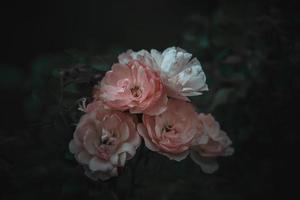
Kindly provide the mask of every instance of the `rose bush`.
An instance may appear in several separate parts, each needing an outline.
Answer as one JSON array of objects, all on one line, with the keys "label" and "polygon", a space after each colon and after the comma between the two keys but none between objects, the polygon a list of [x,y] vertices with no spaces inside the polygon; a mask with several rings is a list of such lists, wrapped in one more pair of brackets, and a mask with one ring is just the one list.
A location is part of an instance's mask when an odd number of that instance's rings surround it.
[{"label": "rose bush", "polygon": [[[79,108],[86,113],[81,118],[74,133],[74,137],[69,146],[79,163],[83,164],[87,175],[94,180],[100,179],[105,180],[118,175],[118,169],[125,166],[125,161],[132,158],[141,142],[140,135],[144,140],[146,147],[173,160],[180,161],[189,156],[201,167],[204,172],[211,173],[218,169],[218,165],[215,158],[219,156],[227,156],[233,153],[231,141],[225,132],[221,130],[218,122],[209,114],[198,114],[194,106],[189,101],[188,96],[200,95],[204,91],[208,90],[206,83],[206,78],[199,61],[183,49],[172,47],[161,52],[152,48],[151,53],[145,50],[135,52],[130,50],[119,55],[118,62],[112,66],[111,70],[107,72],[101,82],[94,87],[93,95],[94,101],[87,106],[83,105]],[[140,122],[138,113],[141,117]]]}]

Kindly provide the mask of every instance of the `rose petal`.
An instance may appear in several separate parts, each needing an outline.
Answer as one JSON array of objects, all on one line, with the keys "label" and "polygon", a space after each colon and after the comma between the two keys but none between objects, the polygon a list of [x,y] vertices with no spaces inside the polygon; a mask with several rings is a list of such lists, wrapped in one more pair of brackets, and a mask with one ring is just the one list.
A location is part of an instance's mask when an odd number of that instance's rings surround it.
[{"label": "rose petal", "polygon": [[111,163],[103,160],[98,159],[98,158],[95,157],[91,159],[89,163],[89,168],[93,171],[105,171],[103,172],[107,171],[112,170],[113,167]]},{"label": "rose petal", "polygon": [[118,165],[119,159],[119,154],[116,153],[114,154],[110,157],[110,162],[113,164],[111,165],[116,165],[114,166]]},{"label": "rose petal", "polygon": [[213,173],[218,170],[219,166],[217,162],[213,159],[209,158],[204,158],[200,156],[197,152],[193,151],[190,154],[191,159],[197,164],[200,166],[203,171],[204,172],[209,174]]},{"label": "rose petal", "polygon": [[105,181],[112,177],[117,176],[118,174],[116,166],[115,168],[114,168],[110,171],[105,172],[97,171],[94,172],[87,168],[85,168],[85,175],[91,179],[95,181],[97,181],[99,179],[103,181]]},{"label": "rose petal", "polygon": [[124,166],[127,159],[126,158],[127,153],[125,151],[123,154],[122,152],[119,156],[118,166],[124,167],[122,166]]},{"label": "rose petal", "polygon": [[75,144],[74,139],[70,141],[69,146],[69,151],[74,154],[78,154],[76,153],[80,152],[81,148],[77,145]]},{"label": "rose petal", "polygon": [[180,161],[184,159],[188,156],[189,152],[190,151],[184,151],[184,152],[177,154],[172,154],[164,152],[162,152],[160,153],[166,156],[171,160]]},{"label": "rose petal", "polygon": [[170,47],[165,50],[161,53],[156,50],[151,50],[151,55],[156,62],[156,66],[152,68],[159,73],[161,78],[166,86],[171,88],[167,90],[169,96],[175,98],[180,99],[184,99],[184,96],[192,96],[201,95],[203,91],[207,91],[208,89],[206,82],[206,78],[201,65],[197,58],[190,59],[192,58],[192,54],[189,53],[182,49],[174,47]]},{"label": "rose petal", "polygon": [[147,148],[153,151],[159,151],[159,150],[152,142],[148,135],[147,130],[143,124],[138,124],[137,126],[138,132],[143,138],[146,146]]},{"label": "rose petal", "polygon": [[94,155],[95,155],[96,151],[95,143],[99,140],[99,136],[96,132],[91,130],[87,130],[85,135],[84,137],[83,144],[85,148],[89,153],[89,154]]},{"label": "rose petal", "polygon": [[144,112],[144,114],[151,115],[151,116],[156,115],[158,115],[164,112],[167,108],[167,104],[168,100],[167,95],[162,95],[158,101],[153,105],[147,108]]},{"label": "rose petal", "polygon": [[117,153],[119,154],[125,152],[129,154],[131,156],[129,156],[130,158],[133,157],[136,151],[136,149],[132,144],[128,143],[123,143],[119,149],[118,149]]},{"label": "rose petal", "polygon": [[89,164],[90,159],[91,161],[92,156],[85,151],[82,151],[76,155],[76,159],[79,160],[77,161],[83,164]]},{"label": "rose petal", "polygon": [[223,156],[230,156],[234,154],[234,148],[230,147],[229,147],[225,149],[224,152]]}]

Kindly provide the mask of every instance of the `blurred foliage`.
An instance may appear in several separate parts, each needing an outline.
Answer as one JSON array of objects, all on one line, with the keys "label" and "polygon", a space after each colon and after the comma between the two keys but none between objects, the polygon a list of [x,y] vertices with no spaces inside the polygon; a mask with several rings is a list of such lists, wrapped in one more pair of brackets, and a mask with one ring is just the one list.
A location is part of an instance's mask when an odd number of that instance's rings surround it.
[{"label": "blurred foliage", "polygon": [[[291,111],[284,105],[289,105],[297,92],[296,74],[292,72],[299,60],[300,43],[298,39],[291,50],[291,42],[284,30],[285,22],[278,7],[270,6],[266,12],[262,5],[248,2],[246,6],[242,3],[234,3],[227,1],[220,1],[217,9],[209,15],[205,13],[191,12],[185,16],[185,27],[177,27],[181,37],[176,44],[190,52],[200,60],[206,73],[209,91],[200,96],[192,98],[192,102],[198,107],[200,112],[211,112],[232,139],[236,153],[231,157],[219,159],[220,168],[217,173],[210,175],[205,174],[189,159],[179,162],[171,161],[146,149],[141,147],[134,159],[128,162],[122,174],[118,177],[105,182],[93,182],[84,176],[83,170],[68,151],[68,145],[77,122],[82,113],[76,109],[81,98],[91,96],[92,88],[116,60],[117,54],[130,47],[126,47],[113,45],[107,48],[108,55],[103,55],[71,49],[62,53],[39,56],[31,65],[31,72],[26,72],[16,66],[2,66],[0,70],[0,80],[2,93],[7,95],[6,102],[13,103],[8,112],[17,113],[11,116],[5,113],[2,120],[3,124],[0,130],[0,179],[3,187],[0,193],[1,199],[131,199],[227,199],[231,200],[270,197],[274,190],[273,179],[273,151],[271,147],[276,137],[274,133],[282,131],[276,124],[283,123],[287,126],[292,126],[290,122],[284,121],[276,111],[281,110],[286,114]],[[10,121],[19,122],[18,126]]]}]

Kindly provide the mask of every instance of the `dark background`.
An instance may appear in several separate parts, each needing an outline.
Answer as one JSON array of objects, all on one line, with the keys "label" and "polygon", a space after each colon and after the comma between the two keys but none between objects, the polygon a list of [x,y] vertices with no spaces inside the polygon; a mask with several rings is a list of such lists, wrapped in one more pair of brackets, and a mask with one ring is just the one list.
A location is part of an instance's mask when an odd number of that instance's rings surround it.
[{"label": "dark background", "polygon": [[[187,0],[145,1],[98,1],[14,1],[1,5],[0,12],[1,28],[1,45],[0,78],[1,88],[0,169],[0,199],[116,199],[118,195],[120,199],[235,199],[272,198],[277,192],[277,182],[280,176],[277,172],[288,166],[285,177],[293,177],[294,164],[287,161],[292,152],[297,152],[297,117],[293,117],[296,112],[297,94],[299,93],[298,72],[300,45],[299,37],[296,31],[300,21],[296,1],[230,1],[220,0],[198,1]],[[232,139],[235,152],[233,156],[219,159],[220,167],[219,171],[212,175],[204,174],[189,158],[179,163],[172,161],[141,148],[138,154],[143,153],[144,157],[134,171],[137,159],[130,160],[122,175],[107,182],[92,182],[83,175],[83,170],[68,151],[68,143],[80,115],[76,110],[78,99],[84,96],[90,96],[92,87],[115,60],[117,55],[129,48],[136,50],[153,48],[162,50],[170,46],[179,46],[190,52],[200,60],[206,73],[210,91],[199,97],[193,98],[193,103],[199,107],[199,111],[212,113]],[[136,181],[132,181],[133,170]]]}]

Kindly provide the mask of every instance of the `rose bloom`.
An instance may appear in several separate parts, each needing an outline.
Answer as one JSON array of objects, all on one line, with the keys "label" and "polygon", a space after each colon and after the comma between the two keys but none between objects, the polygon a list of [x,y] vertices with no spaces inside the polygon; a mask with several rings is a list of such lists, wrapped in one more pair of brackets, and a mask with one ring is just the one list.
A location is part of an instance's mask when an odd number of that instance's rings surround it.
[{"label": "rose bloom", "polygon": [[191,158],[201,167],[204,172],[211,173],[218,169],[218,163],[213,158],[220,156],[227,156],[232,155],[234,150],[230,146],[232,143],[230,139],[225,132],[221,130],[218,122],[209,114],[207,115],[203,114],[199,114],[198,119],[200,124],[202,124],[203,128],[202,138],[204,137],[208,137],[207,142],[199,144],[193,145],[191,153]]},{"label": "rose bloom", "polygon": [[149,67],[151,59],[150,54],[145,51],[140,51],[145,53],[135,54],[131,51],[129,51],[119,56],[119,63],[113,65],[111,71],[108,71],[101,82],[101,86],[97,88],[94,94],[94,98],[102,98],[106,105],[112,109],[121,110],[128,110],[132,113],[145,113],[149,115],[158,115],[166,109],[167,97],[164,87],[158,74]]},{"label": "rose bloom", "polygon": [[208,89],[206,82],[206,77],[203,71],[200,63],[196,57],[192,59],[192,55],[181,48],[171,47],[163,51],[162,53],[154,49],[151,50],[151,54],[156,64],[151,65],[160,75],[163,81],[167,88],[168,94],[170,96],[179,99],[188,100],[187,96],[194,96],[201,95],[203,91],[207,91]]},{"label": "rose bloom", "polygon": [[[189,149],[192,144],[196,141],[200,144],[202,139],[198,133],[201,133],[203,128],[201,123],[198,123],[197,114],[194,107],[190,103],[181,100],[169,99],[167,110],[161,114],[157,116],[150,116],[146,114],[143,115],[143,124],[138,124],[138,130],[139,134],[143,137],[146,146],[151,150],[157,152],[177,161],[184,159],[189,153]],[[197,139],[195,138],[197,135]],[[203,141],[206,142],[207,140]]]},{"label": "rose bloom", "polygon": [[71,141],[69,145],[70,152],[74,154],[77,161],[85,166],[86,171],[86,175],[95,180],[100,179],[105,180],[118,175],[118,168],[124,166],[126,161],[134,156],[137,148],[139,147],[141,140],[137,132],[135,119],[125,113],[117,111],[105,110],[102,101],[94,101],[86,107],[84,105],[82,108],[86,113],[81,118],[74,133],[74,137]]}]

